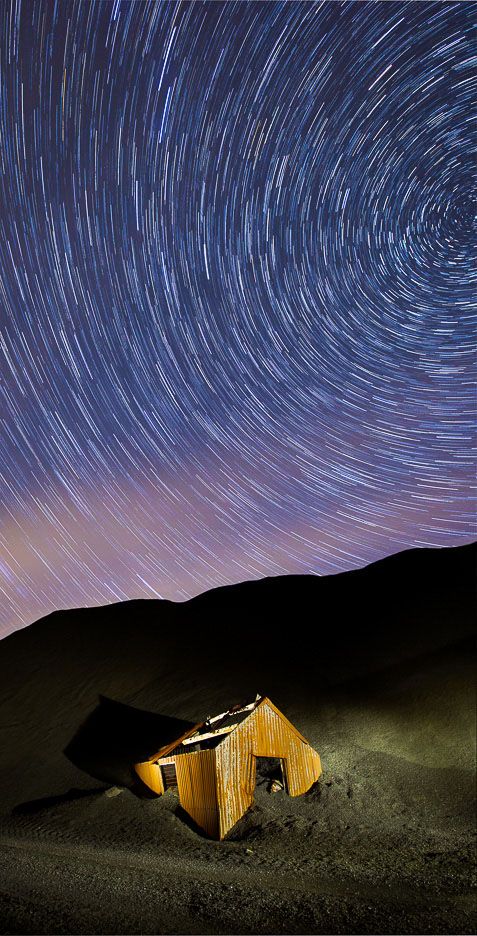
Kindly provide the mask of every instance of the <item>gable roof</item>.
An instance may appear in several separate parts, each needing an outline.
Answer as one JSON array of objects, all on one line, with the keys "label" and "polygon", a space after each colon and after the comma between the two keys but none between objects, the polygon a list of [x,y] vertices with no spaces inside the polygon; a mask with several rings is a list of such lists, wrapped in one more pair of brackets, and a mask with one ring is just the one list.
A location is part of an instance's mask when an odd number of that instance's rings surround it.
[{"label": "gable roof", "polygon": [[273,703],[268,697],[262,697],[257,707],[262,705],[266,703],[287,725],[290,729],[302,742],[309,745],[309,743],[299,731]]},{"label": "gable roof", "polygon": [[146,763],[153,763],[166,756],[179,753],[177,749],[184,745],[183,753],[187,753],[187,744],[200,744],[201,741],[216,737],[220,738],[219,744],[258,708],[263,705],[268,705],[296,736],[305,744],[309,743],[298,730],[271,701],[267,696],[260,696],[253,702],[246,705],[236,706],[218,715],[196,724],[176,739],[161,747],[157,752],[147,759]]}]

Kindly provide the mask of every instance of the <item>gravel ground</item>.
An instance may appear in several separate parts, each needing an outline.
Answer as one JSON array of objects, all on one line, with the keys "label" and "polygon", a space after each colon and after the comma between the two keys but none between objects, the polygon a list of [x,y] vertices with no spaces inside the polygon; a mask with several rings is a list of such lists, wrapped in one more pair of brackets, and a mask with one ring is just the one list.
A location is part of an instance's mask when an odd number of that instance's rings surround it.
[{"label": "gravel ground", "polygon": [[[5,820],[0,841],[0,915],[2,933],[384,933],[474,933],[476,924],[472,874],[473,836],[468,811],[472,788],[471,771],[462,771],[450,781],[446,771],[425,771],[387,757],[355,750],[354,769],[342,775],[326,772],[309,794],[292,800],[283,793],[269,794],[265,782],[257,786],[255,804],[224,843],[211,842],[183,821],[173,792],[157,800],[139,799],[127,790],[111,797],[102,789],[82,795],[75,791],[61,803]],[[400,784],[390,782],[399,767]]]},{"label": "gravel ground", "polygon": [[439,888],[422,888],[422,881],[389,884],[385,881],[375,884],[342,875],[329,877],[325,869],[312,873],[256,869],[253,855],[246,854],[242,864],[221,867],[208,863],[132,852],[70,847],[27,841],[2,841],[0,860],[0,903],[3,933],[394,933],[470,933],[474,931],[473,904],[467,895],[443,894]]}]

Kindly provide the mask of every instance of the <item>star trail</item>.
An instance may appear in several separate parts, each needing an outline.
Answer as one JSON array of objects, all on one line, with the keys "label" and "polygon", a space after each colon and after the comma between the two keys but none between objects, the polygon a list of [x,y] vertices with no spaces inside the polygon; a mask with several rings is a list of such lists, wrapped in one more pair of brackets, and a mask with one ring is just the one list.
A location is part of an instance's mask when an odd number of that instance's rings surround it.
[{"label": "star trail", "polygon": [[0,6],[0,401],[1,439],[0,572],[1,636],[53,609],[143,597],[184,599],[217,585],[286,572],[327,574],[355,567],[410,546],[455,545],[476,537],[475,470],[475,117],[477,51],[473,3],[395,2],[58,2],[12,0]]}]

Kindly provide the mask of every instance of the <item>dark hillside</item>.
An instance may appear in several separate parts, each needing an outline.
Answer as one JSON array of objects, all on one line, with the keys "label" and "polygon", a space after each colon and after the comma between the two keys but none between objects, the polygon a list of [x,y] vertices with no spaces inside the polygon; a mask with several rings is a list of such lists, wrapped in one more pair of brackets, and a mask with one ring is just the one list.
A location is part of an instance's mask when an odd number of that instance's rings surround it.
[{"label": "dark hillside", "polygon": [[[216,589],[182,604],[163,601],[134,601],[95,608],[56,612],[0,642],[0,748],[1,828],[0,871],[5,883],[0,895],[0,932],[233,933],[474,932],[470,877],[474,820],[475,710],[474,655],[476,546],[407,551],[360,570],[329,577],[285,576]],[[173,793],[151,800],[135,779],[131,765],[181,734],[185,727],[238,701],[251,701],[257,691],[268,694],[322,756],[323,777],[307,795],[293,799],[257,784],[255,804],[223,843],[209,842],[185,822]]]}]

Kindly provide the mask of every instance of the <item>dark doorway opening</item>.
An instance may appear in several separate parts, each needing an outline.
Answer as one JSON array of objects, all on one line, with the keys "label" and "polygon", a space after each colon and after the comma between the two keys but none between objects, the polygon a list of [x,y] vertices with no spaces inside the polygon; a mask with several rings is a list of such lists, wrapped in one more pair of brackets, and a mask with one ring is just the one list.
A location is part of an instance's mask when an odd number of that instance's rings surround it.
[{"label": "dark doorway opening", "polygon": [[278,792],[281,790],[286,790],[286,782],[285,759],[276,757],[256,756],[256,786],[265,787],[268,792]]},{"label": "dark doorway opening", "polygon": [[176,767],[174,762],[170,764],[161,765],[161,771],[164,788],[166,790],[172,788],[177,789],[177,782]]}]

